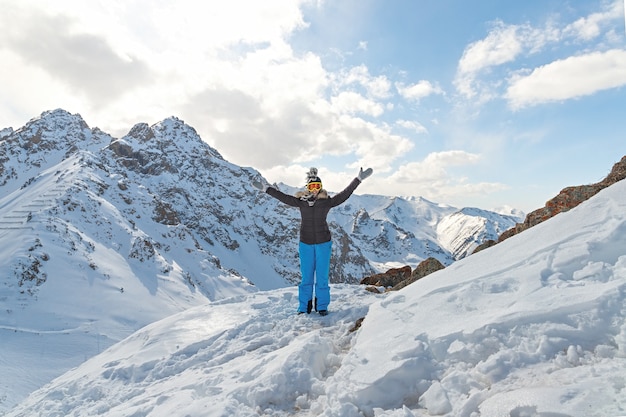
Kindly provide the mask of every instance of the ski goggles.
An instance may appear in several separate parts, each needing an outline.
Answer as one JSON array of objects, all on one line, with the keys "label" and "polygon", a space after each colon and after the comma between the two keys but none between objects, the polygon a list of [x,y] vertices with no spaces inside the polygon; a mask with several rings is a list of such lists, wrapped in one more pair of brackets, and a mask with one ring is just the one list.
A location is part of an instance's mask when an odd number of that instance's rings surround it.
[{"label": "ski goggles", "polygon": [[307,184],[307,189],[310,191],[319,190],[323,187],[322,186],[321,182],[312,182]]}]

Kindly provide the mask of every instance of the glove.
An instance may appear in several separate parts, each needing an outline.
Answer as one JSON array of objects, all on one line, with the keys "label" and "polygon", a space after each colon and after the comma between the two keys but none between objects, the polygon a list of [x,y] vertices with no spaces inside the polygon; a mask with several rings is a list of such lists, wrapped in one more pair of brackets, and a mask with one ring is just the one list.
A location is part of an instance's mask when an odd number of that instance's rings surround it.
[{"label": "glove", "polygon": [[253,180],[252,183],[252,185],[260,191],[266,192],[268,185],[262,182],[257,180]]},{"label": "glove", "polygon": [[361,168],[357,177],[360,180],[358,181],[362,181],[367,178],[373,173],[373,169],[371,168],[369,168],[364,171],[363,172],[363,168]]}]

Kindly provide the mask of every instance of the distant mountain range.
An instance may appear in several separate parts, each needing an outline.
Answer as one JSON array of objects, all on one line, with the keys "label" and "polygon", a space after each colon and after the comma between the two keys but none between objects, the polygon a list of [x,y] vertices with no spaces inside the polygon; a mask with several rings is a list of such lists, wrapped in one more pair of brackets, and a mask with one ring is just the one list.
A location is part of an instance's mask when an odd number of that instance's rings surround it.
[{"label": "distant mountain range", "polygon": [[[61,109],[44,113],[18,130],[3,129],[0,134],[0,184],[3,197],[0,201],[0,232],[22,228],[34,230],[38,224],[54,221],[75,226],[80,233],[113,250],[127,260],[142,250],[151,252],[152,262],[179,266],[181,274],[199,281],[202,274],[194,271],[198,251],[218,267],[234,273],[264,289],[299,282],[295,248],[297,241],[298,213],[255,191],[249,184],[259,173],[253,169],[240,167],[226,161],[197,135],[194,129],[174,116],[152,126],[138,124],[119,140],[96,128],[90,129],[82,118]],[[520,221],[521,213],[506,215],[473,208],[457,208],[417,198],[354,195],[346,204],[330,212],[335,241],[332,277],[335,282],[356,282],[364,275],[389,263],[415,264],[432,255],[446,265],[469,254],[484,240],[494,238]],[[172,252],[183,238],[193,241],[194,251]],[[125,238],[113,234],[112,228],[121,228]],[[39,278],[51,272],[42,267]],[[287,193],[296,189],[280,184]],[[89,269],[97,270],[99,266],[94,264]],[[122,247],[127,239],[130,247]]]},{"label": "distant mountain range", "polygon": [[[115,138],[97,128],[90,128],[81,117],[60,109],[45,112],[19,129],[0,129],[0,330],[3,340],[8,333],[19,333],[20,343],[5,342],[6,357],[29,361],[33,370],[55,360],[59,368],[70,368],[145,325],[179,311],[212,300],[293,285],[299,281],[297,249],[299,213],[249,186],[253,179],[262,177],[258,171],[228,162],[183,121],[172,116],[154,125],[136,124],[123,138]],[[457,208],[419,198],[353,195],[345,204],[331,211],[329,218],[334,244],[330,281],[337,283],[355,283],[365,276],[396,265],[414,265],[432,256],[447,266],[464,257],[486,240],[493,240],[524,218],[522,213],[501,214],[474,208]],[[21,385],[5,382],[5,406],[52,377],[44,371]],[[62,358],[63,344],[84,345],[84,358]],[[38,318],[56,316],[57,329],[40,328]],[[0,374],[10,376],[22,369],[9,361],[6,366],[0,365]],[[19,351],[26,342],[43,348],[32,352]],[[292,193],[296,189],[280,183],[281,190]]]}]

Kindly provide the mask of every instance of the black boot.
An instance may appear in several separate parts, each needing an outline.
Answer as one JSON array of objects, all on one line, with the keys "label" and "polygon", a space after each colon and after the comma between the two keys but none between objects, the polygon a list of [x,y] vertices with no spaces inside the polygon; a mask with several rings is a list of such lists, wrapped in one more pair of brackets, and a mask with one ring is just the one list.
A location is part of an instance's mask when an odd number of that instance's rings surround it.
[{"label": "black boot", "polygon": [[307,314],[310,314],[312,310],[313,304],[312,300],[310,300],[308,301],[307,310]]}]

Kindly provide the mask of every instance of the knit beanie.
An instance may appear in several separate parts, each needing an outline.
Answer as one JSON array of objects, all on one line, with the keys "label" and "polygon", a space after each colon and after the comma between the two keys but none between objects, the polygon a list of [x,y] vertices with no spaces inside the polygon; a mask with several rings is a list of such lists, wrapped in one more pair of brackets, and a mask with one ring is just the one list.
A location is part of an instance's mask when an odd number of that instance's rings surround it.
[{"label": "knit beanie", "polygon": [[317,168],[313,167],[311,167],[307,173],[307,184],[314,182],[319,182],[320,184],[322,183],[321,179],[317,176],[318,172]]}]

